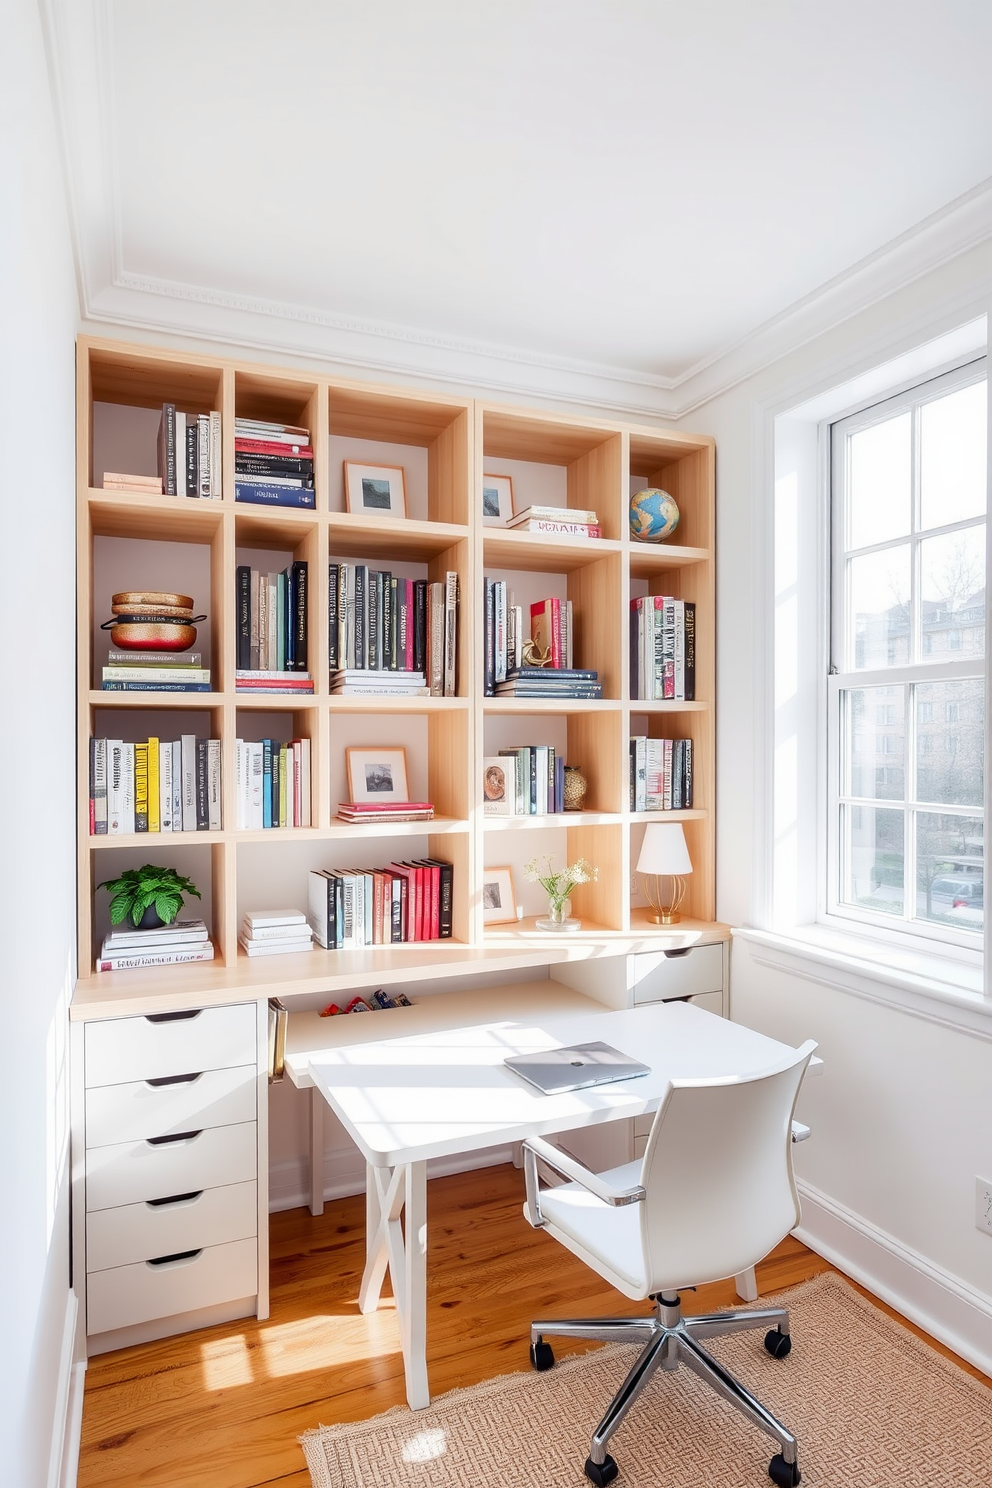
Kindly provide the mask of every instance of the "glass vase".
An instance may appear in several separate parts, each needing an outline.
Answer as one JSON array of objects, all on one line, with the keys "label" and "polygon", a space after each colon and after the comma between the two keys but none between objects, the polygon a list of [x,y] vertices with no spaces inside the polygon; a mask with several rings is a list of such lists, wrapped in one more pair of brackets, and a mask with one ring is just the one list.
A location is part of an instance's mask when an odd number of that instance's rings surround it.
[{"label": "glass vase", "polygon": [[581,928],[581,921],[570,917],[571,901],[567,899],[559,902],[550,901],[547,915],[536,920],[536,928],[540,930],[555,933],[568,933],[576,931]]}]

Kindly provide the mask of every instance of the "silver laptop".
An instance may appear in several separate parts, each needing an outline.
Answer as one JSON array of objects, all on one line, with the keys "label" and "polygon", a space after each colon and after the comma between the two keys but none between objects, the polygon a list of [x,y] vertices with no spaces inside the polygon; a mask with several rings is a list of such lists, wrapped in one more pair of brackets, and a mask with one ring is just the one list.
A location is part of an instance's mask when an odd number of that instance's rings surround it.
[{"label": "silver laptop", "polygon": [[567,1092],[647,1075],[649,1067],[607,1044],[599,1041],[510,1057],[504,1060],[505,1065],[544,1093],[550,1094]]}]

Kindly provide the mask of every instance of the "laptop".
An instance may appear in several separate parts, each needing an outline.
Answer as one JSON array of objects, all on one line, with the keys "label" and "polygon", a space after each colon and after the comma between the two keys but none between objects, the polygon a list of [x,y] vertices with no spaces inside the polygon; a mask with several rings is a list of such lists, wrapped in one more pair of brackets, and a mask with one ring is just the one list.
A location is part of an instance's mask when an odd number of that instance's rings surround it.
[{"label": "laptop", "polygon": [[604,1042],[598,1041],[510,1057],[503,1060],[506,1066],[545,1094],[563,1093],[642,1076],[649,1074],[649,1067]]}]

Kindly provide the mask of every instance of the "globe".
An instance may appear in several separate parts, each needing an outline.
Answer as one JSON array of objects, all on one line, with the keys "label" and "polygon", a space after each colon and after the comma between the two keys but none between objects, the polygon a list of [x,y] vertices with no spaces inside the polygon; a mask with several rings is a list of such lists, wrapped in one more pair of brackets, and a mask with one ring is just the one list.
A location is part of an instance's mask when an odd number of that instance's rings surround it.
[{"label": "globe", "polygon": [[631,496],[629,521],[632,536],[640,541],[660,542],[669,538],[676,530],[680,516],[678,507],[673,497],[663,489],[648,487]]}]

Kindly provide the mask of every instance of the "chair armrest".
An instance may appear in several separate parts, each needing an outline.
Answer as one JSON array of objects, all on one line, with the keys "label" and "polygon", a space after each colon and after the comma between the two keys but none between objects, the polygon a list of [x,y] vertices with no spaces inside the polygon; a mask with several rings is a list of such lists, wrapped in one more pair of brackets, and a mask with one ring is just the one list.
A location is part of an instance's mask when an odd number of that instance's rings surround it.
[{"label": "chair armrest", "polygon": [[538,1158],[563,1178],[578,1184],[607,1205],[618,1207],[644,1201],[647,1191],[640,1185],[620,1191],[604,1181],[602,1177],[537,1136],[526,1139],[522,1144],[527,1200],[527,1218],[536,1229],[547,1224],[540,1209],[540,1192],[537,1168]]},{"label": "chair armrest", "polygon": [[801,1142],[808,1139],[811,1134],[811,1127],[794,1119],[791,1124],[791,1140],[793,1144]]}]

